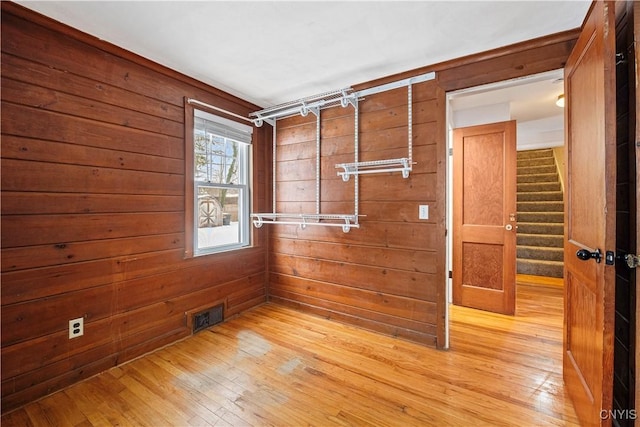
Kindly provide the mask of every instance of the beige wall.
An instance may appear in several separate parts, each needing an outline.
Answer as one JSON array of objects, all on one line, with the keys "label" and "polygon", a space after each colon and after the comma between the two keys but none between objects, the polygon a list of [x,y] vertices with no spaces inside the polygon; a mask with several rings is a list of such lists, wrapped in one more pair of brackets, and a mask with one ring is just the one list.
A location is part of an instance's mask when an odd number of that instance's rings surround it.
[{"label": "beige wall", "polygon": [[565,166],[564,145],[559,147],[554,147],[553,150],[555,161],[558,168],[562,190],[564,193],[565,185],[564,186],[565,178]]}]

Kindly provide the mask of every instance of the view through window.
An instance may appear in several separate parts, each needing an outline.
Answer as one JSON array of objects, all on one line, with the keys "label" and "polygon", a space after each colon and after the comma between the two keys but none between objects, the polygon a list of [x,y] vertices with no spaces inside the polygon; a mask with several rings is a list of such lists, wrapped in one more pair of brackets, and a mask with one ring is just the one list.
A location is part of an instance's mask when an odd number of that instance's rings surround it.
[{"label": "view through window", "polygon": [[194,110],[194,208],[194,249],[196,255],[232,249],[249,245],[249,146],[252,128],[199,110]]}]

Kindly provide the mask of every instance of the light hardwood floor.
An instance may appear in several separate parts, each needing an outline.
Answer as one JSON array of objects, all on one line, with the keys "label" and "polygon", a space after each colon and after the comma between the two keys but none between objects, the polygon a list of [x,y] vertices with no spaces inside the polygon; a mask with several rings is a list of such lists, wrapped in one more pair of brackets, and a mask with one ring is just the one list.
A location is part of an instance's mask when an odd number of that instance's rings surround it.
[{"label": "light hardwood floor", "polygon": [[440,351],[390,337],[380,335],[271,304],[260,306],[211,329],[99,375],[5,415],[1,418],[2,426],[241,426],[248,425],[313,426],[492,426],[577,425],[576,417],[562,383],[562,287],[519,283],[517,289],[517,314],[511,317],[453,306],[451,310],[451,350]]}]

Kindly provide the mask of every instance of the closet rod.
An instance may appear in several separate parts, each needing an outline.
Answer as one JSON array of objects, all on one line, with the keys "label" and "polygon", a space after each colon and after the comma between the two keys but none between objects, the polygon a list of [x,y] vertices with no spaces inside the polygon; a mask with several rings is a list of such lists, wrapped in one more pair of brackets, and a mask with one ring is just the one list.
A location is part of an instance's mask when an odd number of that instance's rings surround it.
[{"label": "closet rod", "polygon": [[314,112],[322,108],[326,108],[332,106],[341,102],[341,98],[336,98],[328,100],[322,99],[314,102],[304,103],[281,110],[265,114],[259,112],[254,114],[258,117],[249,120],[257,124],[255,125],[259,127],[258,122],[266,121],[270,119],[275,119],[298,114],[305,116],[307,115],[309,111]]},{"label": "closet rod", "polygon": [[331,107],[338,105],[346,108],[350,103],[354,104],[355,100],[370,95],[435,79],[435,72],[430,72],[424,74],[377,86],[361,90],[353,93],[351,88],[337,90],[278,105],[249,114],[255,118],[248,120],[253,122],[257,127],[261,127],[264,121],[269,122],[283,117],[300,114],[306,116],[310,110],[315,113],[314,109],[319,109]]},{"label": "closet rod", "polygon": [[190,104],[195,104],[224,113],[225,114],[238,118],[251,123],[253,124],[254,122],[253,120],[248,118],[218,107],[199,101],[195,99],[189,98],[187,98],[187,102]]},{"label": "closet rod", "polygon": [[353,91],[351,88],[342,88],[344,89],[335,90],[318,94],[272,106],[251,114],[249,115],[254,115],[261,114],[264,118],[264,115],[283,110],[286,108],[295,107],[300,107],[304,103],[309,103],[320,100],[333,99],[339,99],[343,96]]}]

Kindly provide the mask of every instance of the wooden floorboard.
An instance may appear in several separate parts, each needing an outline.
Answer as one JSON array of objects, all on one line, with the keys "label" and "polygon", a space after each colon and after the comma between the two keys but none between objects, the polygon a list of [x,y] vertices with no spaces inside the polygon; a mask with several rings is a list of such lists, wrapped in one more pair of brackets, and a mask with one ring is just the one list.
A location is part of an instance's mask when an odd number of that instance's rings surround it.
[{"label": "wooden floorboard", "polygon": [[562,288],[558,286],[536,286],[524,281],[517,286],[517,311],[515,316],[506,316],[455,306],[451,306],[451,349],[440,351],[295,311],[275,304],[265,304],[187,339],[108,371],[3,416],[1,426],[303,426],[469,426],[578,425],[574,410],[564,390],[562,379]]}]

